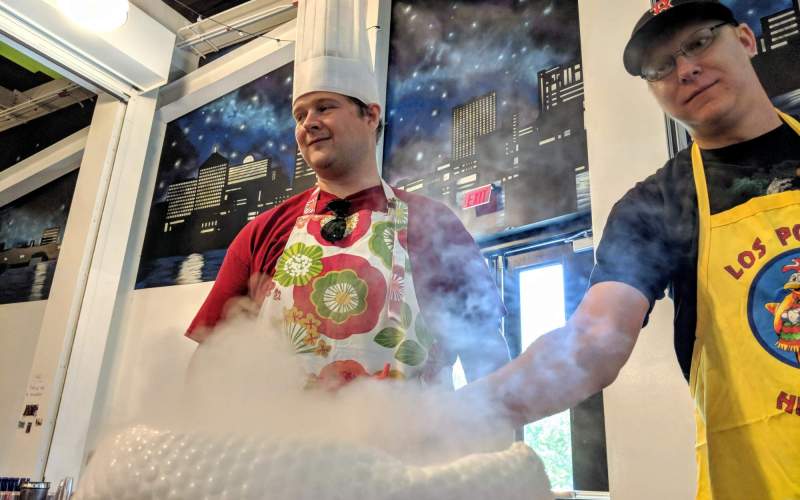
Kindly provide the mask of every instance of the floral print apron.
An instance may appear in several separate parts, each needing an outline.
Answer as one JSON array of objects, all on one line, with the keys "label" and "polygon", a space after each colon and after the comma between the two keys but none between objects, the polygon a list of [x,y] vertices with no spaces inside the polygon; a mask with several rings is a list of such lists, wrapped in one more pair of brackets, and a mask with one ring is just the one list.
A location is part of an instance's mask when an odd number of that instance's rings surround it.
[{"label": "floral print apron", "polygon": [[360,210],[346,217],[345,237],[337,242],[328,242],[321,234],[321,228],[335,216],[315,214],[320,188],[312,192],[302,216],[298,218],[266,291],[259,316],[267,331],[286,336],[296,354],[300,356],[309,376],[309,383],[336,387],[358,376],[376,376],[380,378],[427,379],[435,375],[442,364],[435,361],[436,340],[424,323],[416,297],[407,249],[408,206],[398,198],[384,181],[383,189],[388,201],[388,213]]}]

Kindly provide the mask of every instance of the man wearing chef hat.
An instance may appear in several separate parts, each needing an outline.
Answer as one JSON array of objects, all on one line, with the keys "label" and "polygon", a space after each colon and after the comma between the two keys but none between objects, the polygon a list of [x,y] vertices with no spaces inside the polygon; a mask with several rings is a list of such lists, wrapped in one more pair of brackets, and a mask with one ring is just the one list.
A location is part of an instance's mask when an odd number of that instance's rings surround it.
[{"label": "man wearing chef hat", "polygon": [[490,372],[508,361],[507,347],[497,329],[504,310],[496,288],[475,243],[455,215],[441,203],[393,188],[380,179],[376,159],[376,145],[382,126],[378,92],[366,35],[366,0],[304,0],[298,7],[293,110],[296,140],[303,157],[316,173],[317,185],[257,217],[243,229],[230,246],[214,286],[186,334],[201,342],[232,305],[257,307],[262,326],[271,334],[286,336],[309,373],[311,383],[335,387],[354,378],[364,376],[431,381],[445,378],[458,355],[470,380]]},{"label": "man wearing chef hat", "polygon": [[627,193],[612,209],[598,248],[589,291],[565,328],[543,336],[515,361],[469,390],[486,391],[519,422],[527,422],[568,408],[612,383],[631,353],[640,330],[654,302],[668,289],[675,303],[675,349],[696,404],[698,483],[697,499],[800,499],[800,232],[800,122],[773,107],[749,60],[757,53],[757,40],[748,25],[738,23],[729,8],[710,0],[660,0],[639,20],[624,51],[624,67],[632,75],[641,77],[664,111],[687,127],[695,143]]}]

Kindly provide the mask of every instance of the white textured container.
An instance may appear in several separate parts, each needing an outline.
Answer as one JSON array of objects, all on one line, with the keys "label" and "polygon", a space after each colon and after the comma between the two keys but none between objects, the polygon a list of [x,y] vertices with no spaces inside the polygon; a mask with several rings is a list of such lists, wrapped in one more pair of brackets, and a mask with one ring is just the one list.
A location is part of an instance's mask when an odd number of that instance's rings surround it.
[{"label": "white textured container", "polygon": [[139,425],[127,429],[103,442],[92,458],[80,482],[75,500],[212,499],[241,499],[346,500],[361,499],[384,500],[517,500],[551,500],[553,496],[540,459],[524,444],[516,443],[505,451],[470,455],[445,464],[429,466],[410,466],[382,451],[361,445],[294,438],[279,439],[198,431],[176,432]]}]

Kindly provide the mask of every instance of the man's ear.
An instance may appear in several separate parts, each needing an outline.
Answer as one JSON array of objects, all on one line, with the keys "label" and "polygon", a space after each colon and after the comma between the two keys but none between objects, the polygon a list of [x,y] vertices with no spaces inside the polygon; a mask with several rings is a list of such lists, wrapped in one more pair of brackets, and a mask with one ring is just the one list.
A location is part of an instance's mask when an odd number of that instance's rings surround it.
[{"label": "man's ear", "polygon": [[735,27],[737,38],[745,49],[751,58],[758,54],[758,50],[757,39],[753,31],[746,23],[743,23]]},{"label": "man's ear", "polygon": [[367,105],[367,111],[366,115],[370,123],[376,127],[377,127],[380,121],[381,117],[381,106],[376,103],[371,103]]}]

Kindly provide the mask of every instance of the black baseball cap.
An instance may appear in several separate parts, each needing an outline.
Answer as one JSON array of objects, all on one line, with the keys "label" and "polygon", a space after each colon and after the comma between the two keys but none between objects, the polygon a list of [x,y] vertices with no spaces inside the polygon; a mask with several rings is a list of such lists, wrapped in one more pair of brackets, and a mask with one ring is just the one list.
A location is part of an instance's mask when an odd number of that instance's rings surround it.
[{"label": "black baseball cap", "polygon": [[735,25],[739,24],[731,10],[716,0],[657,0],[651,9],[644,13],[635,26],[631,36],[625,48],[623,58],[624,65],[627,72],[634,76],[640,76],[642,60],[649,42],[657,35],[670,26],[692,19],[700,19],[717,20],[731,23]]}]

